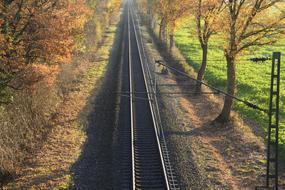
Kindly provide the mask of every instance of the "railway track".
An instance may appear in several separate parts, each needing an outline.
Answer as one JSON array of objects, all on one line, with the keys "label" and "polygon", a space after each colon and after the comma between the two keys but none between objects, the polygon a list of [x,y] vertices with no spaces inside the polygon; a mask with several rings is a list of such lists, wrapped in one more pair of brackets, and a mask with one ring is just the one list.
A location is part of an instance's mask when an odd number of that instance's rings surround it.
[{"label": "railway track", "polygon": [[[154,87],[150,69],[146,63],[146,57],[139,28],[138,29],[137,17],[134,11],[134,7],[129,0],[125,8],[124,17],[125,22],[123,28],[124,32],[122,50],[122,70],[123,82],[121,90],[130,93],[122,99],[120,105],[121,109],[119,122],[122,127],[123,148],[122,153],[123,160],[121,170],[122,176],[122,189],[179,189],[178,184],[175,178],[174,172],[170,164],[169,153],[167,149],[162,127],[161,125],[157,101],[154,92]],[[135,93],[137,92],[146,92],[144,93]]]}]

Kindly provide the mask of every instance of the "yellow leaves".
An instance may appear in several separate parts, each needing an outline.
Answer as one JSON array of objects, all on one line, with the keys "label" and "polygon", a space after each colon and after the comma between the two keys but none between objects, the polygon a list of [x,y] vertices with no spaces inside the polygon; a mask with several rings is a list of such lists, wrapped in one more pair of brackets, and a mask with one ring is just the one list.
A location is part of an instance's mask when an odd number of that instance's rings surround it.
[{"label": "yellow leaves", "polygon": [[5,51],[4,50],[4,37],[0,32],[0,57],[1,59]]},{"label": "yellow leaves", "polygon": [[53,66],[49,66],[40,64],[34,64],[27,70],[30,71],[26,74],[24,79],[25,79],[28,84],[30,83],[32,85],[31,88],[38,81],[34,81],[37,80],[42,81],[48,85],[46,86],[51,86],[55,84],[56,82],[57,76],[60,70],[58,65]]},{"label": "yellow leaves", "polygon": [[0,59],[6,73],[0,73],[0,76],[6,75],[2,78],[14,76],[13,83],[24,83],[25,86],[31,86],[38,81],[45,80],[49,84],[53,84],[55,79],[55,70],[57,70],[57,65],[70,63],[77,44],[75,42],[85,44],[83,37],[77,42],[79,37],[83,35],[87,21],[92,19],[96,20],[99,24],[94,34],[94,38],[99,39],[102,37],[102,32],[109,23],[112,17],[112,13],[120,8],[121,0],[114,0],[102,1],[94,0],[90,1],[84,0],[62,0],[55,4],[53,0],[39,1],[37,5],[31,0],[24,1],[18,0],[10,2],[7,6],[3,6],[4,2],[0,2],[0,34]]},{"label": "yellow leaves", "polygon": [[77,0],[73,2],[69,1],[68,3],[68,7],[66,9],[66,14],[67,12],[70,16],[69,22],[71,23],[71,27],[74,28],[78,28],[83,29],[84,25],[86,22],[88,17],[92,15],[92,11],[87,5],[85,1],[86,0]]},{"label": "yellow leaves", "polygon": [[[4,15],[0,17],[0,55],[2,63],[6,68],[7,73],[2,73],[9,76],[14,74],[14,83],[23,83],[27,86],[32,86],[36,83],[43,80],[50,85],[55,82],[57,71],[57,64],[70,63],[74,46],[72,30],[74,28],[79,28],[77,22],[81,24],[80,28],[83,29],[83,27],[85,20],[81,21],[82,15],[87,13],[88,11],[84,0],[76,0],[78,4],[69,2],[69,0],[64,0],[48,9],[52,2],[48,0],[47,2],[39,3],[38,8],[34,6],[33,1],[24,1],[21,9],[17,5],[18,1],[16,0],[4,9],[3,6],[0,10]],[[5,22],[11,24],[8,26],[2,26]],[[10,30],[12,23],[15,30]],[[31,11],[34,16],[30,17],[30,11]],[[18,11],[21,17],[17,18]]]},{"label": "yellow leaves", "polygon": [[189,15],[190,7],[189,0],[174,0],[170,1],[166,0],[156,0],[155,3],[154,7],[155,11],[159,16],[159,17],[164,18],[166,22],[168,27],[170,27],[171,30],[175,29],[175,26],[177,22],[178,21]]},{"label": "yellow leaves", "polygon": [[86,0],[77,0],[74,2],[69,1],[69,7],[67,9],[72,12],[74,13],[78,16],[79,15],[89,15],[89,17],[92,13],[92,10],[88,8],[87,3],[86,5]]},{"label": "yellow leaves", "polygon": [[72,28],[76,29],[80,29],[83,30],[86,22],[87,22],[87,17],[83,15],[80,16],[79,15],[76,19],[75,17],[72,23]]}]

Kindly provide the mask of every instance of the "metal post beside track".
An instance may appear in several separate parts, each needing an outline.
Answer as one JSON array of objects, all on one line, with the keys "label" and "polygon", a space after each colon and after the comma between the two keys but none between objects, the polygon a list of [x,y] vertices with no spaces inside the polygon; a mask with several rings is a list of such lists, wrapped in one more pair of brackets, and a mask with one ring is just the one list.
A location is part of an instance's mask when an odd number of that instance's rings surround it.
[{"label": "metal post beside track", "polygon": [[278,147],[279,141],[278,143],[279,135],[279,112],[280,90],[280,77],[281,57],[281,53],[279,52],[274,52],[273,55],[272,60],[271,83],[270,91],[269,114],[268,112],[269,120],[268,130],[267,149],[267,158],[266,185],[263,187],[258,187],[255,189],[260,190],[278,190]]},{"label": "metal post beside track", "polygon": [[267,166],[266,183],[266,187],[275,187],[276,190],[278,190],[278,154],[279,122],[279,111],[280,89],[280,73],[281,57],[281,53],[279,52],[275,52],[274,54],[273,52],[272,63],[271,82],[270,95],[269,118],[268,135],[268,139],[267,162]]}]

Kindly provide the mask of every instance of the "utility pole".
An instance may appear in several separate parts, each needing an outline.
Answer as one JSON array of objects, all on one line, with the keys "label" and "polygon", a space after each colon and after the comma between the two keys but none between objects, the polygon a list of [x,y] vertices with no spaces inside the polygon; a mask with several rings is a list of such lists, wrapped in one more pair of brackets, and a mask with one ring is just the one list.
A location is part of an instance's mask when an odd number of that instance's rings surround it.
[{"label": "utility pole", "polygon": [[271,84],[270,88],[270,92],[269,113],[268,112],[269,120],[268,130],[267,149],[267,158],[266,185],[263,187],[257,187],[256,190],[278,190],[278,149],[279,141],[278,143],[279,137],[279,113],[280,91],[280,79],[281,57],[281,52],[274,52],[272,58]]}]

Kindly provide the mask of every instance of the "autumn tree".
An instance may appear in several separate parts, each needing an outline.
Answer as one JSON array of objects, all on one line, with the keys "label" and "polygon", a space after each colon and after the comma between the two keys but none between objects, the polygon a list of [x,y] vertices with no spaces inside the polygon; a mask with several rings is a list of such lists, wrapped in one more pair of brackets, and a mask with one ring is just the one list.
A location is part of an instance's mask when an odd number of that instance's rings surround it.
[{"label": "autumn tree", "polygon": [[[0,0],[0,106],[1,144],[1,148],[0,174],[1,186],[17,174],[24,161],[34,153],[44,141],[53,124],[55,117],[59,105],[65,106],[64,99],[60,95],[67,95],[62,93],[64,90],[62,83],[66,81],[75,85],[74,80],[81,77],[82,70],[82,66],[87,69],[91,61],[85,61],[89,54],[84,51],[88,48],[78,48],[86,46],[86,31],[84,31],[87,22],[95,15],[96,20],[106,27],[108,26],[112,14],[118,14],[119,4],[120,0]],[[90,35],[102,37],[104,33],[96,31]],[[66,90],[71,92],[73,88]]]},{"label": "autumn tree", "polygon": [[84,0],[77,0],[75,3],[68,0],[56,1],[58,0],[46,0],[42,1],[32,0],[5,0],[0,2],[0,79],[1,83],[0,87],[1,101],[5,102],[9,101],[11,90],[19,90],[32,85],[45,77],[43,71],[48,75],[54,71],[57,65],[70,62],[70,60],[74,45],[72,28],[77,16],[86,10],[84,4]]},{"label": "autumn tree", "polygon": [[169,15],[168,19],[169,35],[169,48],[171,52],[174,46],[174,33],[177,25],[177,21],[187,15],[187,14],[190,9],[191,5],[189,0],[171,0],[173,1],[169,1],[169,6],[168,11],[169,11],[168,15]]},{"label": "autumn tree", "polygon": [[[208,48],[208,44],[210,39],[213,34],[216,34],[221,27],[220,24],[221,14],[224,9],[224,1],[218,0],[194,0],[191,2],[192,6],[193,12],[192,12],[195,18],[196,24],[197,34],[202,51],[202,59],[200,68],[198,72],[197,78],[198,82],[203,80],[206,69],[207,64]],[[201,92],[201,83],[197,82],[196,87],[196,92],[199,93]]]},{"label": "autumn tree", "polygon": [[157,15],[158,15],[159,23],[159,38],[161,41],[165,41],[166,39],[166,32],[168,16],[168,7],[167,0],[155,0],[154,8]]},{"label": "autumn tree", "polygon": [[169,30],[169,47],[170,51],[171,51],[174,45],[174,32],[176,28],[177,21],[187,14],[190,9],[191,4],[189,0],[159,0],[155,1],[155,10],[158,15],[160,19],[160,21],[159,36],[160,40],[165,41],[168,39],[166,35],[166,31]]},{"label": "autumn tree", "polygon": [[103,34],[107,28],[110,24],[112,20],[113,15],[118,12],[120,8],[121,0],[104,0],[106,1],[98,0],[88,0],[89,7],[91,8],[92,13],[87,22],[85,25],[86,36],[85,43],[88,46],[87,49],[91,50],[90,47],[96,48],[97,47],[93,45],[100,43],[103,37]]},{"label": "autumn tree", "polygon": [[140,0],[136,1],[136,2],[138,6],[138,10],[141,11],[139,12],[146,16],[146,20],[149,26],[153,29],[155,28],[156,19],[155,18],[155,11],[154,7],[156,0]]},{"label": "autumn tree", "polygon": [[168,5],[168,0],[138,0],[137,3],[139,7],[140,12],[143,13],[146,18],[149,25],[150,26],[151,26],[154,31],[155,29],[155,27],[153,23],[156,23],[157,20],[159,27],[159,38],[161,41],[165,41],[166,39],[167,22],[168,16],[168,9],[167,11]]},{"label": "autumn tree", "polygon": [[230,96],[225,96],[224,105],[222,111],[215,121],[226,122],[229,120],[231,110],[233,103],[233,97],[236,93],[236,62],[239,54],[246,49],[255,46],[261,46],[270,44],[276,41],[278,36],[284,31],[284,15],[274,7],[283,2],[282,0],[238,0],[240,1],[233,0],[225,1],[226,11],[225,9],[224,29],[223,29],[227,44],[224,51],[227,64],[227,92]]}]

